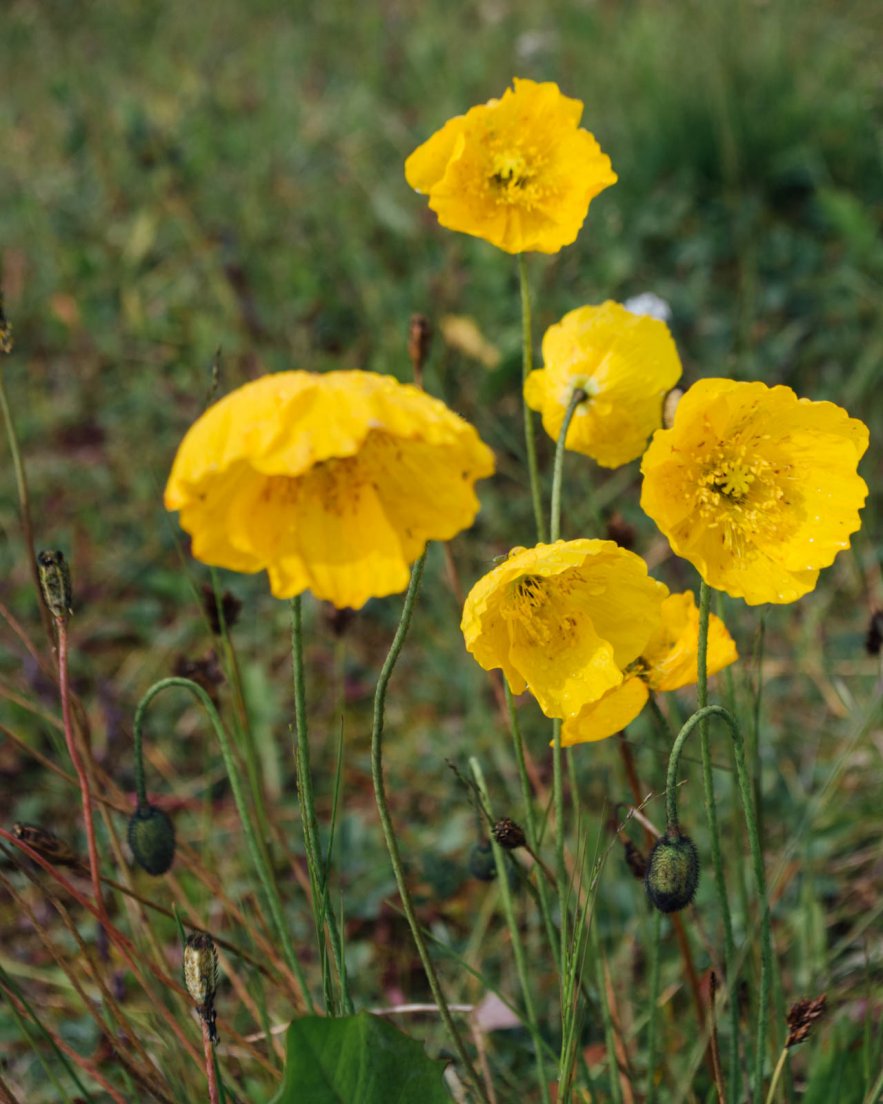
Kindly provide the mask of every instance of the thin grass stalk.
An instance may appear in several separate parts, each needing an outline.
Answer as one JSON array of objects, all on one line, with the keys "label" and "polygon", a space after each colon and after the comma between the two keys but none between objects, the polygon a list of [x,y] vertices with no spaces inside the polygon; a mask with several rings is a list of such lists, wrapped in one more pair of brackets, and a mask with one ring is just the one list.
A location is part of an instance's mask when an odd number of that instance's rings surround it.
[{"label": "thin grass stalk", "polygon": [[[314,919],[323,967],[326,1009],[350,1015],[354,1009],[348,989],[340,932],[334,910],[329,907],[326,871],[321,849],[310,765],[303,652],[302,600],[299,595],[291,599],[291,630],[294,698],[295,704],[295,751],[297,771],[297,790],[306,848],[306,855],[312,890]],[[324,934],[326,930],[334,959],[339,985],[339,999],[334,996],[327,973]]]},{"label": "thin grass stalk", "polygon": [[2,1100],[2,1104],[20,1104],[19,1100],[14,1095],[7,1084],[4,1079],[0,1075],[0,1100]]},{"label": "thin grass stalk", "polygon": [[85,768],[77,746],[72,714],[68,662],[68,639],[66,623],[64,617],[55,617],[58,639],[58,672],[64,730],[68,751],[79,782],[88,849],[91,881],[100,924],[105,924],[107,919],[101,886],[101,874],[93,818],[92,794]]},{"label": "thin grass stalk", "polygon": [[[728,1042],[728,1061],[730,1100],[734,1103],[740,1099],[741,1068],[739,1062],[738,1044],[739,1034],[738,1005],[735,998],[736,986],[736,961],[732,922],[724,877],[709,745],[708,726],[703,711],[708,705],[707,674],[707,659],[710,604],[710,589],[703,578],[700,584],[698,648],[698,711],[702,716],[699,729],[705,809],[711,845],[714,880],[722,916],[724,936],[724,966],[730,1024],[730,1036]],[[745,815],[754,819],[747,809]]]},{"label": "thin grass stalk", "polygon": [[647,1088],[645,1104],[655,1104],[656,1096],[656,1081],[655,1076],[660,980],[661,938],[661,925],[662,915],[657,909],[653,909],[651,944],[650,979],[650,1003],[647,1030]]},{"label": "thin grass stalk", "polygon": [[786,1066],[789,1051],[786,1047],[782,1049],[772,1075],[770,1084],[766,1098],[766,1104],[773,1104],[780,1079]]},{"label": "thin grass stalk", "polygon": [[[686,722],[675,741],[669,762],[666,785],[666,810],[669,834],[678,835],[680,831],[676,803],[677,774],[680,756],[685,740],[697,724],[701,727],[709,717],[720,717],[727,724],[734,746],[738,783],[749,840],[753,870],[761,911],[761,968],[755,1060],[753,1074],[753,1092],[755,1101],[762,1098],[765,1048],[770,1025],[769,1016],[770,993],[773,962],[771,920],[762,853],[754,810],[751,780],[746,763],[744,744],[736,719],[724,707],[712,705],[701,708]],[[730,1004],[736,1004],[732,997],[735,978],[730,983]]]},{"label": "thin grass stalk", "polygon": [[488,1104],[488,1098],[452,1016],[418,919],[408,887],[394,826],[390,815],[383,774],[382,742],[383,738],[385,700],[389,682],[409,628],[426,559],[425,550],[413,567],[398,627],[379,675],[375,691],[371,740],[371,760],[372,778],[380,822],[403,908],[423,967],[442,1020],[460,1059],[480,1099]]},{"label": "thin grass stalk", "polygon": [[300,963],[295,952],[284,916],[281,899],[264,853],[258,842],[240,777],[227,734],[210,698],[203,688],[191,680],[175,676],[155,682],[144,695],[136,708],[134,724],[134,749],[136,791],[139,802],[147,802],[142,751],[142,732],[144,716],[147,707],[156,695],[165,689],[177,686],[191,691],[203,705],[218,739],[252,862],[259,876],[283,949],[286,961],[298,980],[306,1006],[310,1012],[314,1012],[314,1004]]},{"label": "thin grass stalk", "polygon": [[619,1078],[619,1072],[613,1024],[607,997],[606,980],[599,938],[596,924],[589,924],[589,930],[591,943],[596,969],[596,982],[599,993],[599,1005],[603,1024],[610,1090],[610,1099],[613,1104],[622,1104],[622,1093]]},{"label": "thin grass stalk", "polygon": [[[530,486],[537,536],[537,540],[541,543],[545,541],[545,524],[536,448],[536,443],[533,413],[524,400],[522,392],[522,404],[524,423],[526,454]],[[532,328],[530,294],[525,254],[521,253],[518,258],[522,320],[522,386],[533,369]]]},{"label": "thin grass stalk", "polygon": [[[514,909],[509,883],[509,867],[504,850],[491,833],[491,842],[495,863],[501,903],[509,933],[524,1004],[525,1023],[533,1041],[541,1095],[544,1104],[550,1104],[551,1100],[543,1056],[543,1042],[538,1025],[524,946]],[[493,819],[487,788],[481,766],[476,757],[470,757],[469,762],[485,812],[489,819]]]},{"label": "thin grass stalk", "polygon": [[562,424],[556,443],[553,468],[553,476],[550,521],[550,542],[554,543],[560,538],[563,470],[563,461],[565,450],[565,444],[570,425],[577,408],[588,398],[587,392],[581,388],[575,388],[572,393],[567,406]]},{"label": "thin grass stalk", "polygon": [[[5,386],[5,373],[0,366],[0,404],[13,466],[19,504],[20,523],[35,592],[39,596],[41,592],[40,580],[36,560],[36,552],[26,472]],[[41,621],[48,640],[52,643],[52,617],[42,602],[38,601]]]}]

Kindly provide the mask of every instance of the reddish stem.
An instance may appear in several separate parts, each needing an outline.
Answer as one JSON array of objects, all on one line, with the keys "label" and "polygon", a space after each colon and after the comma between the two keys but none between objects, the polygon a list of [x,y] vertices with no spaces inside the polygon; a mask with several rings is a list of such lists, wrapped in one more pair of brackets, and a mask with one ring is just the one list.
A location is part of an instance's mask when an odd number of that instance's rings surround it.
[{"label": "reddish stem", "polygon": [[58,653],[59,681],[65,737],[70,757],[79,780],[87,840],[93,893],[101,925],[107,927],[107,916],[101,889],[101,880],[98,855],[94,831],[92,797],[88,778],[76,744],[71,707],[68,665],[68,645],[67,628],[64,618],[55,617],[58,634]]},{"label": "reddish stem", "polygon": [[211,1041],[211,1033],[209,1025],[206,1021],[201,1020],[204,1054],[210,1104],[219,1104],[219,1095],[215,1069],[213,1045]]}]

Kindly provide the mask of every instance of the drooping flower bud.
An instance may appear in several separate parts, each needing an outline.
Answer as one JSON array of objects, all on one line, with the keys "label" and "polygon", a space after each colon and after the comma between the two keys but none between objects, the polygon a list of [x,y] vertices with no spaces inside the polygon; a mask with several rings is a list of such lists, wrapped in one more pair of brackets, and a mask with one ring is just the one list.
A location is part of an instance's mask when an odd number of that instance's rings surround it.
[{"label": "drooping flower bud", "polygon": [[645,888],[649,899],[655,908],[664,913],[679,911],[691,903],[697,889],[699,878],[699,857],[694,842],[686,835],[671,836],[664,835],[657,840],[651,852],[645,876]]},{"label": "drooping flower bud", "polygon": [[128,841],[136,862],[143,870],[154,876],[164,875],[170,868],[175,856],[175,832],[172,820],[164,811],[148,803],[140,804],[129,820],[128,829]]},{"label": "drooping flower bud", "polygon": [[497,870],[493,850],[489,841],[485,840],[476,844],[471,850],[468,862],[470,873],[479,880],[487,882],[493,881],[497,876]]},{"label": "drooping flower bud", "polygon": [[72,592],[70,572],[62,551],[42,550],[36,557],[42,597],[51,615],[58,621],[66,622],[72,611]]}]

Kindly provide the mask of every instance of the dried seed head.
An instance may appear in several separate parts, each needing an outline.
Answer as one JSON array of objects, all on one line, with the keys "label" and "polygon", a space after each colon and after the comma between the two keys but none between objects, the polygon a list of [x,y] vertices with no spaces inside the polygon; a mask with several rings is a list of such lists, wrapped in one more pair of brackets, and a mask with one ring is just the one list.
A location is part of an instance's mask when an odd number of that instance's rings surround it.
[{"label": "dried seed head", "polygon": [[865,644],[866,650],[869,655],[876,656],[880,654],[883,643],[883,610],[878,609],[873,612],[869,622]]},{"label": "dried seed head", "polygon": [[216,1043],[220,1040],[216,1030],[214,1003],[218,981],[218,959],[217,950],[213,940],[207,933],[197,932],[190,935],[186,941],[183,953],[183,969],[185,985],[200,1017],[208,1025],[210,1041]]},{"label": "dried seed head", "polygon": [[72,593],[70,572],[62,552],[57,550],[42,550],[36,557],[42,597],[46,606],[56,621],[66,622],[72,611]]},{"label": "dried seed head", "polygon": [[128,839],[131,850],[137,864],[148,873],[154,876],[161,876],[169,870],[173,862],[175,853],[175,834],[173,822],[164,811],[150,804],[138,806],[128,822]]},{"label": "dried seed head", "polygon": [[53,833],[36,825],[18,822],[13,825],[13,835],[21,840],[42,857],[52,864],[58,866],[64,866],[77,868],[83,865],[82,860],[70,846]]},{"label": "dried seed head", "polygon": [[606,537],[622,547],[629,550],[634,547],[636,540],[636,531],[634,526],[627,521],[617,509],[606,520]]},{"label": "dried seed head", "polygon": [[492,828],[492,834],[496,842],[505,849],[514,850],[525,846],[527,841],[522,827],[507,816],[498,820]]},{"label": "dried seed head", "polygon": [[814,998],[808,998],[802,999],[793,1004],[787,1015],[787,1020],[789,1031],[785,1046],[791,1048],[805,1041],[810,1035],[816,1022],[823,1016],[826,1010],[826,993]]},{"label": "dried seed head", "polygon": [[661,912],[668,913],[681,910],[691,903],[697,889],[699,877],[699,859],[697,849],[689,837],[682,835],[671,837],[664,835],[657,840],[651,852],[645,876],[645,888],[651,903]]}]

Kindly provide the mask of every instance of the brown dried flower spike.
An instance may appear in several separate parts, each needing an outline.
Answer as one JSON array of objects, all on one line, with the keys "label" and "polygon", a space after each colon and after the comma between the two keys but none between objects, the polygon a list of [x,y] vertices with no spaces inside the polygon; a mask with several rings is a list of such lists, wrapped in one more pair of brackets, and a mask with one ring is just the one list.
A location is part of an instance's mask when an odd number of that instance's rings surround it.
[{"label": "brown dried flower spike", "polygon": [[526,839],[523,829],[510,818],[505,817],[498,820],[492,828],[492,834],[496,843],[507,850],[512,850],[526,846]]},{"label": "brown dried flower spike", "polygon": [[792,1005],[787,1015],[787,1020],[789,1031],[785,1045],[786,1049],[791,1048],[807,1040],[811,1033],[816,1022],[824,1015],[826,1008],[826,993],[814,998],[803,998]]}]

